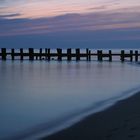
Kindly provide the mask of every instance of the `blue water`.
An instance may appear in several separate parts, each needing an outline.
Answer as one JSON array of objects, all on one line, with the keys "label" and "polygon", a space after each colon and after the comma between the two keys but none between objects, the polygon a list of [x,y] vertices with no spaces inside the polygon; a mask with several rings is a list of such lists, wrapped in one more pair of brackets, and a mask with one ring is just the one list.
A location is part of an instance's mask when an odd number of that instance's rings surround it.
[{"label": "blue water", "polygon": [[62,62],[50,61],[52,62],[42,61],[38,61],[30,62],[26,60],[22,62],[18,61],[8,61],[4,62],[0,61],[0,139],[6,139],[4,138],[15,139],[34,139],[44,135],[48,135],[69,126],[74,123],[82,119],[88,115],[106,108],[113,104],[117,101],[121,99],[125,98],[136,93],[140,88],[140,67],[134,64],[117,62],[98,62],[94,61],[88,62],[84,61],[76,62],[75,61],[69,62],[64,61]]}]

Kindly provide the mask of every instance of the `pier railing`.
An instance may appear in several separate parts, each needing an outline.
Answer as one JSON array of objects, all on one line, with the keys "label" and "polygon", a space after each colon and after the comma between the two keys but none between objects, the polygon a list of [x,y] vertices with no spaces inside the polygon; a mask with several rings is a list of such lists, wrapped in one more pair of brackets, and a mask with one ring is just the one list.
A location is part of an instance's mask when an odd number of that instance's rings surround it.
[{"label": "pier railing", "polygon": [[136,63],[139,59],[140,54],[138,50],[131,50],[128,52],[127,52],[124,50],[120,50],[120,52],[119,53],[115,53],[111,50],[108,50],[108,52],[104,52],[103,50],[99,50],[93,51],[95,50],[86,49],[85,52],[81,51],[78,47],[73,53],[72,50],[74,49],[68,48],[65,53],[63,50],[64,49],[58,48],[57,47],[56,52],[52,52],[50,48],[41,49],[43,48],[41,48],[36,51],[32,48],[28,48],[28,51],[24,51],[26,50],[22,48],[20,49],[11,49],[9,53],[6,48],[1,48],[0,51],[0,59],[3,60],[7,60],[7,58],[10,58],[11,60],[15,60],[18,56],[19,60],[24,60],[24,58],[28,58],[30,60],[47,60],[49,61],[56,58],[58,61],[62,61],[64,57],[66,60],[70,61],[74,58],[77,62],[78,61],[84,58],[85,60],[89,61],[93,60],[92,57],[95,56],[97,61],[103,61],[104,59],[104,58],[109,60],[107,61],[112,61],[115,56],[119,57],[122,62],[128,59],[131,61],[136,61]]}]

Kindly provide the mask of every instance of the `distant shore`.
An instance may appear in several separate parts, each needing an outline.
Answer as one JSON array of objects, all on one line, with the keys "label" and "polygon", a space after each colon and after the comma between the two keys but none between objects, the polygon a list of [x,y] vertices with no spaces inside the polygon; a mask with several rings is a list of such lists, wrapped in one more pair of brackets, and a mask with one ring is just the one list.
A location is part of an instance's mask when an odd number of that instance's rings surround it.
[{"label": "distant shore", "polygon": [[42,140],[130,140],[128,139],[139,140],[140,138],[140,92],[129,98],[119,101],[117,104],[104,111],[94,114],[86,118],[82,121],[72,126],[53,135],[46,137],[42,138]]}]

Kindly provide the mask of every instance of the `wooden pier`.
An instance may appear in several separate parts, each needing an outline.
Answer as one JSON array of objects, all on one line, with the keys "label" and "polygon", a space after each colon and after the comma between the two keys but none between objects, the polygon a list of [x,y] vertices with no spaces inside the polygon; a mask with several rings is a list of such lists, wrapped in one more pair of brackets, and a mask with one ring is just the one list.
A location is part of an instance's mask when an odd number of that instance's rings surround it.
[{"label": "wooden pier", "polygon": [[[126,60],[132,61],[136,61],[136,63],[139,59],[140,54],[138,50],[130,50],[129,52],[124,50],[120,50],[120,53],[116,53],[111,50],[108,50],[108,52],[104,52],[103,50],[96,50],[96,51],[91,49],[91,50],[87,48],[84,53],[83,51],[82,51],[78,48],[74,49],[68,48],[64,53],[64,50],[60,48],[58,48],[57,47],[56,52],[51,52],[53,51],[49,48],[41,49],[43,48],[41,48],[36,51],[32,48],[28,48],[28,51],[26,48],[26,52],[24,48],[18,49],[17,49],[12,48],[9,53],[9,49],[3,48],[1,48],[0,51],[0,60],[5,60],[9,59],[14,60],[18,58],[21,61],[25,59],[25,58],[31,60],[31,61],[36,60],[48,60],[48,61],[56,59],[56,60],[61,61],[65,58],[68,61],[70,61],[74,59],[77,61],[82,60],[84,59],[88,61],[95,60],[95,58],[99,61],[103,61],[104,59],[109,61],[113,61],[113,58],[116,56],[120,58],[119,60],[123,62]],[[94,60],[93,58],[94,55]]]}]

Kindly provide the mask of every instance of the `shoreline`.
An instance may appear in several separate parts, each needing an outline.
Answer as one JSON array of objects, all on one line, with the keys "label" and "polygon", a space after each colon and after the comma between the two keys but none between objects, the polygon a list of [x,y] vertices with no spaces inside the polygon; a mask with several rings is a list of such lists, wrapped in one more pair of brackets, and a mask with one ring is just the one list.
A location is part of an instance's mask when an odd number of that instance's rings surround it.
[{"label": "shoreline", "polygon": [[76,139],[85,140],[108,140],[106,139],[113,140],[121,140],[126,139],[124,140],[130,139],[132,138],[136,140],[140,139],[140,109],[139,111],[140,105],[140,91],[132,96],[129,97],[125,99],[123,99],[119,101],[114,105],[103,111],[99,112],[98,112],[87,117],[81,121],[68,128],[67,128],[49,136],[40,139],[45,140],[78,140]]}]

